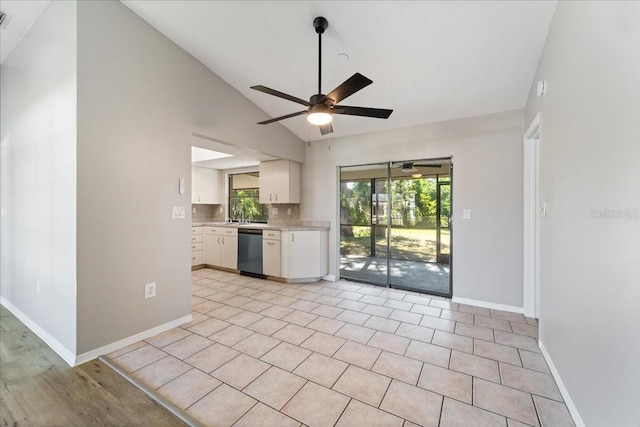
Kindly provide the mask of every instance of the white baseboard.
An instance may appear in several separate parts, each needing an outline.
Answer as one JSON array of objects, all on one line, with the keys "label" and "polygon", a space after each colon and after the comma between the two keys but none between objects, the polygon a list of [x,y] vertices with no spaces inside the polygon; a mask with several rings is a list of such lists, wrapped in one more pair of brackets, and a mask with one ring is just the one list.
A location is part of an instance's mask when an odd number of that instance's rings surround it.
[{"label": "white baseboard", "polygon": [[0,297],[0,303],[5,307],[36,335],[40,338],[71,367],[73,367],[94,359],[102,355],[110,353],[119,349],[135,343],[186,323],[190,322],[194,319],[191,314],[147,330],[126,338],[79,355],[75,354],[69,350],[50,334],[10,302],[3,297]]},{"label": "white baseboard", "polygon": [[76,356],[74,366],[81,364],[94,359],[98,357],[115,351],[145,339],[190,322],[194,319],[191,314],[166,323],[112,343],[90,351]]},{"label": "white baseboard", "polygon": [[335,282],[336,280],[336,276],[331,274],[329,275],[322,276],[322,279],[328,281]]},{"label": "white baseboard", "polygon": [[41,339],[70,366],[74,366],[75,354],[68,349],[48,332],[35,322],[18,308],[5,298],[0,296],[0,303],[6,308],[19,320],[36,335]]},{"label": "white baseboard", "polygon": [[484,308],[492,309],[510,312],[514,313],[523,314],[523,309],[522,307],[506,305],[471,299],[457,297],[453,297],[452,300],[453,302],[458,303],[476,306]]},{"label": "white baseboard", "polygon": [[576,426],[577,427],[585,427],[585,424],[581,417],[566,388],[554,363],[542,342],[539,339],[539,347],[544,357],[561,394]]}]

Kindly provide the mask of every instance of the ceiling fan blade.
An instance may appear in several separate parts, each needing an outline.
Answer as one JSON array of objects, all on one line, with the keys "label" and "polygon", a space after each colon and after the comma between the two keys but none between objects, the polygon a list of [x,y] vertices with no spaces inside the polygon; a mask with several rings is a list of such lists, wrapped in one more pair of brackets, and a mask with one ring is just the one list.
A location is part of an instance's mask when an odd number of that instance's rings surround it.
[{"label": "ceiling fan blade", "polygon": [[260,85],[249,87],[252,89],[281,98],[294,102],[307,106],[312,105],[308,101],[295,97],[273,89]]},{"label": "ceiling fan blade", "polygon": [[327,94],[322,102],[326,102],[327,99],[330,99],[334,101],[333,104],[336,104],[367,86],[374,82],[371,80],[359,73],[356,73],[348,79],[328,94]]},{"label": "ceiling fan blade", "polygon": [[327,123],[329,124],[319,126],[321,134],[324,135],[328,134],[333,132],[333,128],[331,123]]},{"label": "ceiling fan blade", "polygon": [[438,164],[414,164],[415,167],[433,168],[440,168],[444,165]]},{"label": "ceiling fan blade", "polygon": [[341,105],[334,107],[333,112],[335,114],[351,115],[368,117],[377,118],[387,119],[391,114],[394,110],[373,108],[362,107],[346,106]]},{"label": "ceiling fan blade", "polygon": [[268,124],[279,121],[285,119],[308,113],[307,112],[307,110],[302,110],[304,111],[301,111],[282,116],[275,118],[256,123],[261,125]]}]

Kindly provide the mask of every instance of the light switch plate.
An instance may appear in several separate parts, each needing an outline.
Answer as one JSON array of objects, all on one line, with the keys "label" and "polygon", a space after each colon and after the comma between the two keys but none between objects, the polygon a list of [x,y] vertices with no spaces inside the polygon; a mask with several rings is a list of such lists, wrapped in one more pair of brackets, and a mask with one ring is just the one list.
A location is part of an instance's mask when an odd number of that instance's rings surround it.
[{"label": "light switch plate", "polygon": [[172,218],[175,219],[184,219],[186,216],[186,212],[185,207],[179,206],[174,206],[173,209],[172,214]]},{"label": "light switch plate", "polygon": [[469,209],[464,209],[463,212],[463,219],[469,220],[471,217],[471,210]]}]

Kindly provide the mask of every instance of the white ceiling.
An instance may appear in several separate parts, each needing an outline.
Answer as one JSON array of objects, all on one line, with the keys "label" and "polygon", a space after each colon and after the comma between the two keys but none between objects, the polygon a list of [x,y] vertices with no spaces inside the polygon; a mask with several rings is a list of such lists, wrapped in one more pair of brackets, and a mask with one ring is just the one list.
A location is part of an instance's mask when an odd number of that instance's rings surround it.
[{"label": "white ceiling", "polygon": [[[311,23],[316,16],[323,16],[329,20],[329,27],[323,38],[323,93],[327,93],[357,71],[369,77],[374,83],[341,103],[347,105],[394,109],[389,120],[344,116],[334,117],[334,133],[323,138],[341,136],[517,109],[524,107],[556,5],[555,1],[223,1],[120,0],[128,7],[238,90],[265,111],[265,119],[303,110],[301,105],[248,89],[258,83],[306,100],[317,91],[317,36]],[[307,124],[304,115],[280,122],[304,140],[321,139],[318,128]],[[340,58],[342,52],[351,57],[347,63]]]},{"label": "white ceiling", "polygon": [[29,30],[50,2],[51,1],[21,0],[0,0],[0,10],[8,15],[8,21],[0,31],[0,63],[3,63],[6,58],[22,38]]},{"label": "white ceiling", "polygon": [[[124,4],[208,67],[265,111],[265,119],[303,110],[301,105],[251,90],[250,86],[260,84],[306,99],[317,91],[317,37],[311,23],[316,16],[325,16],[330,25],[323,38],[323,92],[327,93],[357,71],[370,78],[375,82],[341,103],[348,105],[394,109],[394,113],[386,120],[346,116],[334,116],[334,133],[321,138],[317,128],[308,124],[303,115],[280,122],[304,140],[315,140],[486,114],[524,107],[557,1],[287,1],[121,0]],[[5,59],[38,18],[50,1],[0,0],[0,9],[11,17],[8,25],[0,31],[0,64]],[[350,59],[346,63],[342,54],[347,54]]]}]

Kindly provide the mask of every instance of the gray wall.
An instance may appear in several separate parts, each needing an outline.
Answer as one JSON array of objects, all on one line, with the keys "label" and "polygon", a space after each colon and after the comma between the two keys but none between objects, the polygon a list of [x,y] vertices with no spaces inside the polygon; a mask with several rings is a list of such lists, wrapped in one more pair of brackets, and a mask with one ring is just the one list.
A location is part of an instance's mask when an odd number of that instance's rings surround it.
[{"label": "gray wall", "polygon": [[533,87],[526,108],[526,123],[530,123],[537,113],[541,112],[541,140],[540,144],[541,200],[548,202],[548,217],[543,220],[541,230],[541,299],[540,338],[583,420],[587,426],[639,426],[640,419],[640,219],[595,219],[590,210],[640,209],[640,2],[559,2],[536,77],[548,81],[548,94],[543,98],[537,98]]},{"label": "gray wall", "polygon": [[[478,117],[430,124],[316,142],[306,149],[306,159],[303,165],[301,219],[330,220],[332,229],[330,236],[330,274],[339,275],[337,222],[337,166],[453,156],[453,295],[457,297],[513,306],[522,307],[522,136],[524,132],[523,110],[507,112]],[[471,209],[471,220],[462,220],[462,209]]]},{"label": "gray wall", "polygon": [[0,292],[4,300],[19,310],[58,343],[49,342],[52,346],[61,345],[70,356],[76,353],[76,66],[76,8],[73,2],[53,2],[1,66],[1,184],[1,273]]},{"label": "gray wall", "polygon": [[[190,314],[190,153],[193,132],[276,156],[301,161],[304,157],[304,143],[281,125],[265,127],[255,124],[265,113],[117,1],[90,2],[52,2],[35,25],[2,65],[2,297],[59,344],[67,360]],[[157,297],[144,300],[144,283],[157,281]],[[171,206],[186,206],[187,219],[171,220]],[[187,186],[184,195],[178,195],[178,178],[186,178]]]},{"label": "gray wall", "polygon": [[[180,317],[190,314],[190,214],[183,220],[171,220],[171,206],[191,206],[189,186],[183,195],[178,194],[178,178],[190,180],[192,132],[288,158],[301,159],[304,151],[302,142],[282,126],[266,127],[254,124],[265,114],[197,61],[116,0],[78,3],[78,352],[84,352]],[[157,298],[144,300],[144,283],[157,281]]]}]

